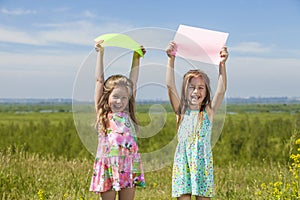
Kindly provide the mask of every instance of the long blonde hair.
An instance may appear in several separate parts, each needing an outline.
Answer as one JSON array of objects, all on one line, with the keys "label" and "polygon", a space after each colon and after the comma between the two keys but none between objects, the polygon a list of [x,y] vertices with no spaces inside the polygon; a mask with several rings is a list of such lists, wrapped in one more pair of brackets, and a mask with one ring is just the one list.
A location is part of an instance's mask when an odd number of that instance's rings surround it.
[{"label": "long blonde hair", "polygon": [[182,121],[185,113],[188,107],[188,103],[186,95],[187,91],[188,85],[191,79],[195,77],[199,77],[203,78],[205,82],[206,92],[206,96],[202,102],[202,103],[200,106],[198,117],[200,122],[201,122],[201,119],[199,118],[203,117],[203,113],[206,106],[210,104],[211,100],[211,98],[210,91],[211,93],[210,84],[210,80],[207,74],[204,72],[198,69],[193,69],[195,70],[190,70],[184,75],[182,85],[181,92],[180,103],[178,113],[176,113],[178,116],[179,117],[177,121],[177,129]]},{"label": "long blonde hair", "polygon": [[104,82],[103,93],[99,101],[96,105],[97,120],[96,121],[96,127],[101,127],[102,132],[107,133],[107,129],[108,121],[107,114],[112,111],[111,110],[108,101],[110,95],[117,85],[118,86],[125,86],[127,89],[129,94],[128,111],[131,119],[136,126],[137,124],[137,120],[135,114],[135,99],[133,95],[133,85],[132,81],[125,76],[121,75],[112,75]]}]

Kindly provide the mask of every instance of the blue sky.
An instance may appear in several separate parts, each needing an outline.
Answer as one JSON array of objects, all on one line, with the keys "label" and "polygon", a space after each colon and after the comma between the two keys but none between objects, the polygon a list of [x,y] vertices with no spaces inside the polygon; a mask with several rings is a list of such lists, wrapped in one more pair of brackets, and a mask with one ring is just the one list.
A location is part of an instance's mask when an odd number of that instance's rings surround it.
[{"label": "blue sky", "polygon": [[[263,97],[286,96],[292,97],[300,96],[300,36],[300,2],[296,0],[259,0],[247,1],[243,0],[231,1],[167,1],[109,1],[93,0],[83,1],[69,0],[63,1],[51,0],[18,0],[14,1],[0,0],[0,98],[72,98],[74,85],[79,71],[87,57],[94,58],[90,53],[93,49],[93,39],[101,34],[108,33],[125,32],[146,27],[154,27],[176,31],[180,24],[210,29],[229,33],[227,44],[230,55],[227,65],[228,77],[227,97],[238,97],[259,96]],[[158,95],[149,91],[149,96]],[[146,61],[149,50],[142,62]]]}]

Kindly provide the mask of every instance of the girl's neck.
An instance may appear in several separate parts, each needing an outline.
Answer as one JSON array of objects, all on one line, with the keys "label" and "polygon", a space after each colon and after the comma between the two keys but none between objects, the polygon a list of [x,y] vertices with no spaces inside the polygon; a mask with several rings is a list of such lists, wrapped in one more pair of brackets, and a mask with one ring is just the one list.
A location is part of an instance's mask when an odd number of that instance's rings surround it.
[{"label": "girl's neck", "polygon": [[188,106],[188,108],[186,109],[191,110],[200,110],[200,106]]},{"label": "girl's neck", "polygon": [[128,110],[124,110],[122,111],[110,111],[110,113],[124,113],[129,114],[129,111]]},{"label": "girl's neck", "polygon": [[117,110],[113,111],[111,108],[110,111],[112,113],[125,113],[129,114],[129,110],[130,109],[126,108],[123,110],[119,110],[115,111]]},{"label": "girl's neck", "polygon": [[[187,106],[187,110],[194,111],[200,111],[201,107],[199,106],[194,106],[190,107],[192,106]],[[204,107],[204,111],[206,108],[207,107]]]}]

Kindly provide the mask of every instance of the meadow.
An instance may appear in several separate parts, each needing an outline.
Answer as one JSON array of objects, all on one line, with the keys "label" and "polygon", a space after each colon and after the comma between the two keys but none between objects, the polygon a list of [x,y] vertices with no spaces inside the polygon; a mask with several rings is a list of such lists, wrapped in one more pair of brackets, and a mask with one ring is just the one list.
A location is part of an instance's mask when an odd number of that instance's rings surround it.
[{"label": "meadow", "polygon": [[[1,199],[86,199],[99,199],[98,196],[88,191],[94,158],[82,143],[78,135],[74,122],[71,105],[67,104],[60,105],[0,105],[0,195]],[[300,166],[299,141],[300,117],[300,104],[282,104],[270,105],[250,104],[248,105],[227,105],[227,113],[221,136],[213,149],[215,169],[216,199],[299,199],[300,193]],[[171,199],[171,182],[172,166],[169,165],[159,170],[145,173],[147,185],[146,189],[136,189],[136,199]],[[161,148],[169,142],[174,136],[176,127],[174,113],[168,112],[167,122],[159,133],[150,138],[140,138],[139,144],[141,152],[150,152]],[[138,105],[138,121],[145,124],[149,121],[148,111],[149,105]],[[170,111],[169,105],[164,105],[167,111]]]}]

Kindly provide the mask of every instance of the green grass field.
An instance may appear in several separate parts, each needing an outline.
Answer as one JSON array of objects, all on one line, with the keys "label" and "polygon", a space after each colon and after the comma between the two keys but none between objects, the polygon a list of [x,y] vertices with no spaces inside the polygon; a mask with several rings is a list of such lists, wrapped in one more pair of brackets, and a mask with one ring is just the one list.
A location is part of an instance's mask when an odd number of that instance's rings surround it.
[{"label": "green grass field", "polygon": [[[61,112],[48,113],[32,112],[25,106],[19,110],[9,111],[4,108],[0,114],[0,195],[1,199],[100,199],[97,195],[88,191],[93,163],[93,157],[82,144],[75,127],[72,113],[63,111],[69,109],[66,105],[59,107]],[[300,116],[296,109],[300,105],[272,105],[267,110],[265,106],[252,105],[229,107],[227,109],[226,120],[220,137],[213,150],[214,155],[216,199],[298,199],[299,195],[300,174],[299,165],[300,156],[298,152],[299,144],[294,142],[299,138]],[[171,199],[171,182],[172,166],[168,165],[162,169],[145,173],[147,189],[136,189],[136,199]],[[174,137],[175,131],[174,113],[168,113],[166,123],[160,132],[151,138],[139,139],[140,152],[149,152],[159,149],[165,145]],[[146,124],[150,121],[146,106],[140,110],[138,117],[141,124]],[[276,108],[276,112],[271,111],[271,107]]]},{"label": "green grass field", "polygon": [[[34,154],[28,154],[19,150],[12,152],[1,153],[0,156],[1,165],[0,169],[1,173],[1,193],[2,199],[94,199],[98,199],[98,196],[88,191],[91,175],[92,159],[76,159],[68,160],[64,158],[55,158],[51,156],[41,156]],[[280,176],[285,176],[286,179],[291,179],[287,169],[285,165],[274,162],[248,163],[247,165],[241,165],[235,161],[223,167],[215,166],[216,195],[215,199],[270,199],[271,195],[267,198],[266,196],[261,198],[254,193],[260,191],[261,184],[272,182]],[[136,199],[171,199],[171,167],[169,166],[161,170],[153,172],[149,172],[144,175],[148,186],[144,189],[137,189],[136,194]]]}]

